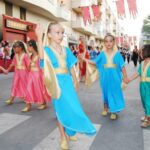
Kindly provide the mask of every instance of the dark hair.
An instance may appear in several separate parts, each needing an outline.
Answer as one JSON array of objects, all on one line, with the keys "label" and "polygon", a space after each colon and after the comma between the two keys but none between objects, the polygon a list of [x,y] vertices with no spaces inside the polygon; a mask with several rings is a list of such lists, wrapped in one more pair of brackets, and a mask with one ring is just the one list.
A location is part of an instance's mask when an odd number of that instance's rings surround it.
[{"label": "dark hair", "polygon": [[115,37],[111,34],[109,33],[108,32],[104,38],[104,42],[105,41],[107,37],[112,37],[113,41],[115,41]]},{"label": "dark hair", "polygon": [[17,47],[18,47],[22,48],[25,53],[26,53],[26,49],[25,44],[21,41],[16,41],[13,45],[13,49]]},{"label": "dark hair", "polygon": [[144,47],[142,49],[142,55],[143,59],[150,58],[150,44],[148,44],[144,45]]},{"label": "dark hair", "polygon": [[31,39],[32,40],[29,40],[27,44],[32,47],[33,47],[33,48],[37,53],[38,51],[37,45],[35,40]]}]

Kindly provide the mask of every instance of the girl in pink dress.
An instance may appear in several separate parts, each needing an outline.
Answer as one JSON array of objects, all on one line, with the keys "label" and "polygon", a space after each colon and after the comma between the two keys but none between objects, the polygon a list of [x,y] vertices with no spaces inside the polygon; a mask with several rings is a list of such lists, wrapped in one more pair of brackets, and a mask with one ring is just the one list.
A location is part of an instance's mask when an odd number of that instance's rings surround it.
[{"label": "girl in pink dress", "polygon": [[11,91],[11,95],[9,99],[7,101],[6,99],[6,104],[10,105],[11,103],[12,105],[15,97],[20,98],[24,100],[24,99],[26,95],[27,75],[28,77],[28,68],[30,60],[30,59],[26,52],[25,44],[21,41],[18,41],[13,44],[13,48],[15,53],[15,55],[11,64],[7,70],[7,74],[14,66],[15,68],[14,75],[12,85]]},{"label": "girl in pink dress", "polygon": [[39,63],[39,59],[37,46],[35,41],[34,40],[30,40],[27,45],[28,46],[28,50],[31,54],[30,61],[29,73],[28,77],[27,86],[26,98],[25,99],[26,105],[22,112],[26,112],[30,111],[31,107],[31,104],[35,103],[40,105],[39,106],[38,109],[45,109],[47,106],[47,104],[45,104],[51,100],[51,98],[48,94],[44,85],[43,78],[43,73],[41,69],[40,68]]}]

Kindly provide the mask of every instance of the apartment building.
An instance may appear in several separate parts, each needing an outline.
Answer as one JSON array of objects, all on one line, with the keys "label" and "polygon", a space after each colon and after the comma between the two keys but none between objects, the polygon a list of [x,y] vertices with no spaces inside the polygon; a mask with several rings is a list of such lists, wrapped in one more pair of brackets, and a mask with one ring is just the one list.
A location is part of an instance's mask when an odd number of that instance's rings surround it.
[{"label": "apartment building", "polygon": [[[85,36],[87,40],[87,45],[98,46],[102,41],[106,33],[109,32],[113,33],[113,32],[117,33],[116,28],[117,24],[114,16],[109,8],[107,1],[103,0],[46,0],[0,0],[0,39],[6,40],[11,42],[15,39],[16,40],[20,40],[27,41],[32,38],[36,38],[34,31],[37,24],[40,24],[42,32],[44,33],[46,27],[49,22],[54,20],[60,22],[64,26],[65,30],[63,45],[78,44],[79,38],[81,36]],[[100,21],[94,21],[93,17],[92,10],[90,10],[92,22],[85,25],[83,21],[82,14],[80,7],[85,6],[91,6],[99,4],[102,13]]]}]

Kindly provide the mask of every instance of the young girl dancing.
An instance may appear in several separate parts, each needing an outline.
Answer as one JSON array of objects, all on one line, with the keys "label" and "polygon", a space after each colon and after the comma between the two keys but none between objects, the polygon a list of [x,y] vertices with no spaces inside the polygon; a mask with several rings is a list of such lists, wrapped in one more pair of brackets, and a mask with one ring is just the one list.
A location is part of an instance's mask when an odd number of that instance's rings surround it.
[{"label": "young girl dancing", "polygon": [[[49,93],[52,95],[54,108],[58,122],[58,126],[60,133],[61,138],[60,147],[63,149],[69,149],[69,143],[68,139],[73,140],[77,139],[73,136],[78,132],[79,133],[84,133],[88,135],[92,135],[96,133],[96,130],[89,119],[84,112],[82,108],[75,90],[78,86],[78,82],[76,77],[74,68],[77,61],[76,57],[73,55],[69,48],[63,47],[62,48],[61,43],[63,39],[64,30],[61,25],[56,22],[49,24],[45,34],[48,41],[48,42],[44,47],[44,52],[40,50],[41,62],[41,67],[43,67],[45,83],[46,83],[46,87]],[[39,38],[39,47],[41,47],[41,41]],[[37,33],[39,33],[39,30],[37,30]],[[40,35],[37,37],[41,37]],[[43,43],[46,43],[46,39],[45,42]],[[41,50],[41,48],[38,49]]]},{"label": "young girl dancing", "polygon": [[123,80],[126,84],[128,81],[128,80],[125,67],[125,63],[120,53],[117,49],[115,45],[115,37],[110,34],[109,34],[105,36],[104,41],[105,48],[104,49],[98,56],[95,60],[91,61],[91,60],[84,59],[86,62],[91,64],[96,65],[97,68],[99,73],[101,89],[102,89],[102,93],[104,106],[102,113],[103,116],[107,116],[109,111],[111,113],[110,118],[110,119],[114,120],[117,119],[117,113],[124,109],[125,105],[122,89],[122,73],[123,75]]}]

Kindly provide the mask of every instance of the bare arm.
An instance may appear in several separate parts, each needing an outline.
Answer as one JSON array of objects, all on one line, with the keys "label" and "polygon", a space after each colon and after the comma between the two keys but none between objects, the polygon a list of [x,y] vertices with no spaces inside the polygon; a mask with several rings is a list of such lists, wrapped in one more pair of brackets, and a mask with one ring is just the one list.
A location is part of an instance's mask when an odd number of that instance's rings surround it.
[{"label": "bare arm", "polygon": [[2,67],[0,65],[0,70],[2,70],[5,74],[6,72],[6,70]]},{"label": "bare arm", "polygon": [[139,77],[139,74],[138,73],[134,73],[129,80],[130,80],[130,82],[134,80]]},{"label": "bare arm", "polygon": [[7,70],[8,73],[14,66],[14,64],[10,64],[10,65]]},{"label": "bare arm", "polygon": [[123,80],[125,83],[129,83],[129,81],[125,67],[122,68]]},{"label": "bare arm", "polygon": [[76,75],[76,69],[74,65],[71,69],[71,74],[73,78],[74,84],[77,91],[79,87],[79,83]]},{"label": "bare arm", "polygon": [[40,59],[44,59],[43,45],[42,40],[42,34],[39,24],[36,28],[37,42],[38,50]]}]

